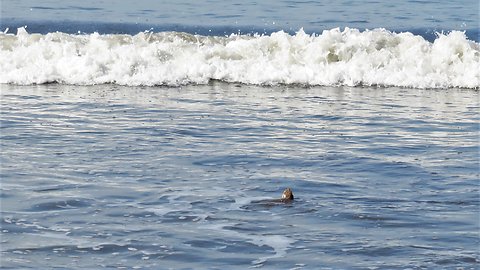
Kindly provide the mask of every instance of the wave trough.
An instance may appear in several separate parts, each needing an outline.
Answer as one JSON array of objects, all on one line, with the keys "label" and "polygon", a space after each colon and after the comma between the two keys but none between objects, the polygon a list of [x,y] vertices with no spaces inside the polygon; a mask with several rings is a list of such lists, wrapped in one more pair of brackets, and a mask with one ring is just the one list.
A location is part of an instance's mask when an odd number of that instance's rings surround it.
[{"label": "wave trough", "polygon": [[307,35],[302,29],[293,35],[281,31],[266,35],[201,36],[178,32],[143,32],[133,35],[68,34],[57,32],[45,34],[29,34],[25,28],[18,28],[17,34],[0,33],[0,83],[20,84],[24,85],[52,83],[87,85],[110,83],[124,85],[159,85],[176,86],[186,84],[205,84],[212,80],[261,85],[294,84],[309,86],[320,85],[337,86],[395,86],[417,88],[480,88],[480,44],[468,39],[463,32],[453,31],[447,34],[440,33],[432,43],[409,32],[395,33],[382,29],[362,31],[350,28],[325,30],[320,34]]}]

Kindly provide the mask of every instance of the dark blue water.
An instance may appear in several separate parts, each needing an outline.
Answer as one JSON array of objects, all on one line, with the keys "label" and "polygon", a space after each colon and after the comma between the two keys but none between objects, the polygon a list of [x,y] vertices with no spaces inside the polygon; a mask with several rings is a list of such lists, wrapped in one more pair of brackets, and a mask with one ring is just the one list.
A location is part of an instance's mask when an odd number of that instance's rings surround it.
[{"label": "dark blue water", "polygon": [[81,32],[120,33],[134,34],[144,30],[165,31],[182,31],[207,35],[221,35],[233,33],[269,33],[280,30],[292,33],[302,28],[308,33],[320,33],[324,30],[339,27],[346,27],[362,29],[384,28],[394,31],[407,31],[424,36],[430,40],[435,39],[435,32],[458,30],[465,31],[471,40],[479,41],[479,31],[478,0],[434,1],[359,1],[355,0],[335,1],[293,1],[289,0],[279,1],[222,1],[214,0],[197,2],[193,1],[156,1],[140,0],[132,2],[92,1],[61,1],[3,0],[2,5],[0,25],[3,31],[7,27],[13,30],[21,26],[28,25],[30,31],[44,33],[58,31],[73,33]]},{"label": "dark blue water", "polygon": [[[212,83],[204,86],[188,86],[180,88],[57,85],[27,86],[1,85],[1,266],[5,269],[31,268],[40,269],[62,268],[75,269],[123,268],[134,269],[244,269],[249,267],[269,269],[479,269],[479,94],[477,90],[455,89],[426,90],[393,88],[295,87],[265,87]],[[274,205],[254,202],[262,199],[279,197],[283,187],[293,188],[296,199],[294,203]]]}]

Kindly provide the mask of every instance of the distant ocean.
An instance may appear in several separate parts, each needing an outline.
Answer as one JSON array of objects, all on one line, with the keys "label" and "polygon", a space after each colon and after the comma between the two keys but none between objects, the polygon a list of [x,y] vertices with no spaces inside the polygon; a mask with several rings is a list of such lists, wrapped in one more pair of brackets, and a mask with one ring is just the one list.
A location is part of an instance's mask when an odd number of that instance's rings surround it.
[{"label": "distant ocean", "polygon": [[[480,50],[478,1],[288,1],[143,1],[62,1],[2,0],[0,19],[0,269],[445,269],[478,269],[480,264]],[[289,186],[296,198],[290,203],[273,202]]]}]

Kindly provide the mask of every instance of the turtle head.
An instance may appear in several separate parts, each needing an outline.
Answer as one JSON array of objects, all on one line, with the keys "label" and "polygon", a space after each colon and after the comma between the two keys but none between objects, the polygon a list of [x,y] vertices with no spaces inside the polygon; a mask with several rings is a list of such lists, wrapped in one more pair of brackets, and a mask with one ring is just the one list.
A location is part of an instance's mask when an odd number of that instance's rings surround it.
[{"label": "turtle head", "polygon": [[292,190],[290,188],[286,188],[283,192],[282,197],[283,200],[294,200],[294,198]]}]

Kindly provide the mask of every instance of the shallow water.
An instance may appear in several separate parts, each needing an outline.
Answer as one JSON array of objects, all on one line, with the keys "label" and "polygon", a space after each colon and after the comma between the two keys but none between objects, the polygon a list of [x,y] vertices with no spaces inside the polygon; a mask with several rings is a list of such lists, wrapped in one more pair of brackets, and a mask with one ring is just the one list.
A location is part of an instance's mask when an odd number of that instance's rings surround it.
[{"label": "shallow water", "polygon": [[[215,82],[207,85],[172,88],[103,85],[83,87],[52,84],[37,86],[1,85],[1,266],[6,269],[34,267],[40,269],[59,267],[72,269],[103,268],[245,269],[249,267],[267,269],[425,269],[477,269],[479,264],[479,91],[463,89],[424,90],[400,88],[295,87],[291,86],[263,87],[220,83]],[[279,197],[286,186],[293,188],[296,199],[293,204],[273,205],[258,204],[252,201]]]}]

